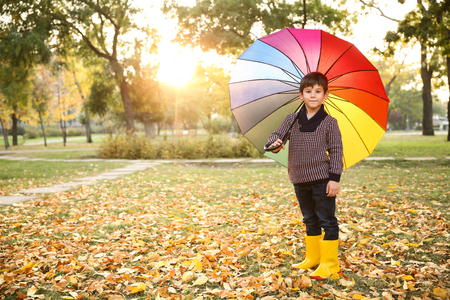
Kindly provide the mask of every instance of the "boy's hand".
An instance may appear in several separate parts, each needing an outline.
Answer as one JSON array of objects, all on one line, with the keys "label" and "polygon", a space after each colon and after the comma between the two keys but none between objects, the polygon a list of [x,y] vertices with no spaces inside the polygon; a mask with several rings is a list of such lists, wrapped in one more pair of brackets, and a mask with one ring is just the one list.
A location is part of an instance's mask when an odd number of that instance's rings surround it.
[{"label": "boy's hand", "polygon": [[285,147],[281,139],[277,139],[275,142],[270,145],[270,147],[272,147],[281,146],[271,152],[275,153],[278,153],[281,149],[285,149]]},{"label": "boy's hand", "polygon": [[337,195],[339,191],[339,182],[334,181],[330,180],[327,185],[326,189],[327,197],[333,197]]}]

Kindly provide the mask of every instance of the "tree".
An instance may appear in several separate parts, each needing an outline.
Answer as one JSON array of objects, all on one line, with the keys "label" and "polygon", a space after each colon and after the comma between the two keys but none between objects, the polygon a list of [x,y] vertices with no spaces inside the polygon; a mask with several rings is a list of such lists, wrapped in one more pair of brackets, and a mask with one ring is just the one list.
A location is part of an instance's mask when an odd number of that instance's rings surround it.
[{"label": "tree", "polygon": [[[438,35],[436,45],[442,49],[442,55],[445,60],[446,74],[448,90],[450,91],[450,46],[449,42],[450,38],[450,1],[447,0],[436,3],[436,8],[437,22],[433,24],[436,26],[436,30]],[[447,104],[447,117],[450,122],[450,94]],[[450,141],[450,127],[449,125],[447,137],[447,141]]]},{"label": "tree", "polygon": [[[148,63],[144,64],[142,60],[142,52],[144,51],[148,54],[155,54],[157,49],[154,45],[147,45],[139,40],[135,40],[134,55],[131,59],[128,60],[134,71],[129,75],[130,83],[130,91],[134,108],[136,114],[136,118],[144,124],[145,135],[150,138],[154,138],[155,134],[154,125],[164,120],[164,112],[167,108],[167,103],[161,95],[162,91],[156,76],[160,65]],[[150,34],[151,35],[155,36],[155,32]]]},{"label": "tree", "polygon": [[136,24],[133,19],[138,10],[132,7],[132,0],[74,0],[58,1],[54,0],[54,5],[56,12],[52,13],[52,18],[59,21],[62,28],[66,28],[73,34],[79,37],[88,48],[99,57],[106,60],[109,64],[114,75],[115,80],[119,88],[124,110],[124,114],[126,126],[126,130],[129,134],[134,131],[134,115],[127,71],[128,66],[126,62],[126,57],[130,46],[133,42],[128,39],[128,35],[133,35],[144,32],[148,33],[147,28],[139,28]]},{"label": "tree", "polygon": [[2,131],[4,141],[5,149],[9,149],[8,129],[9,129],[8,122],[9,118],[12,113],[11,109],[8,106],[5,100],[5,98],[1,93],[0,95],[0,123]]},{"label": "tree", "polygon": [[74,120],[83,104],[76,88],[76,84],[74,83],[72,73],[61,65],[57,65],[56,69],[53,100],[52,103],[52,110],[60,125],[62,133],[64,146],[66,146],[67,140],[67,121]]},{"label": "tree", "polygon": [[38,113],[39,123],[40,124],[44,140],[45,148],[47,145],[46,135],[44,125],[44,116],[49,114],[49,108],[48,106],[51,100],[52,96],[52,92],[51,88],[54,84],[54,80],[50,70],[44,66],[40,64],[35,70],[34,75],[32,79],[32,89],[31,96],[33,107]]},{"label": "tree", "polygon": [[[327,28],[332,33],[339,31],[348,34],[352,17],[348,11],[333,8],[319,0],[305,0],[289,2],[285,1],[263,0],[218,0],[214,1],[206,0],[198,0],[193,7],[182,6],[174,2],[170,3],[166,0],[163,10],[166,13],[171,13],[178,18],[179,30],[175,40],[181,44],[201,47],[203,51],[213,50],[220,54],[237,54],[250,45],[262,33],[268,34],[287,27],[300,27],[305,28],[313,25]],[[344,5],[345,0],[339,2]]]},{"label": "tree", "polygon": [[13,145],[17,145],[17,125],[19,117],[18,112],[22,106],[26,106],[29,98],[29,71],[38,64],[43,63],[47,63],[50,59],[51,52],[48,46],[50,40],[52,36],[52,27],[50,22],[39,13],[48,8],[48,2],[44,1],[31,1],[27,2],[10,0],[0,0],[0,14],[3,18],[0,22],[0,58],[1,62],[0,69],[0,89],[8,105],[13,111],[11,115],[12,123]]},{"label": "tree", "polygon": [[[423,126],[422,131],[424,135],[434,135],[433,122],[432,123],[433,113],[432,86],[433,75],[440,69],[439,56],[442,55],[446,58],[448,66],[450,66],[450,47],[448,43],[450,36],[450,25],[449,21],[450,1],[446,0],[442,1],[434,0],[417,0],[417,5],[416,9],[408,13],[403,21],[399,21],[397,32],[387,32],[386,40],[391,43],[399,41],[407,42],[415,39],[420,43],[421,51],[421,76],[423,84],[422,92],[423,106],[423,116],[422,120]],[[363,4],[376,9],[380,12],[382,16],[387,17],[382,11],[375,0],[359,0]],[[450,67],[447,68],[447,78],[450,78]],[[450,141],[450,127],[449,129],[447,140]],[[448,109],[448,113],[450,113],[450,100],[449,98]],[[399,3],[404,3],[406,0],[398,0]],[[450,89],[450,79],[447,82]],[[388,18],[392,20],[397,21],[391,18]]]}]

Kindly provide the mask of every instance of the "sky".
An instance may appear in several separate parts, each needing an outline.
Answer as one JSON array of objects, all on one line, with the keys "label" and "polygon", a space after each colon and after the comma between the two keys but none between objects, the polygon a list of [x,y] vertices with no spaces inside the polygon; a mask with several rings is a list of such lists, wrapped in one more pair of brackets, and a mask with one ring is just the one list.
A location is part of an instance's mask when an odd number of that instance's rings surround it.
[{"label": "sky", "polygon": [[[157,28],[163,38],[159,46],[160,54],[157,59],[161,64],[158,76],[161,81],[171,83],[175,85],[181,86],[188,82],[199,59],[208,65],[213,63],[231,71],[234,64],[234,60],[229,58],[220,58],[216,55],[203,53],[198,49],[192,50],[175,45],[171,43],[176,33],[176,20],[170,19],[161,12],[160,8],[163,4],[163,0],[150,1],[155,6],[151,7],[148,0],[134,0],[145,10],[145,22],[151,26]],[[398,23],[381,16],[379,12],[375,10],[361,10],[361,4],[356,0],[348,0],[349,4],[349,10],[358,12],[358,22],[355,27],[351,37],[340,37],[354,44],[362,53],[367,55],[376,46],[383,48],[383,40],[387,31],[395,31]],[[393,0],[379,0],[383,12],[389,17],[401,20],[407,12],[411,11],[415,6],[417,2],[414,0],[406,0],[406,3],[402,5]],[[407,55],[406,63],[420,62],[420,53],[418,46]],[[439,97],[445,101],[448,99],[448,91],[445,90],[439,93]],[[179,3],[186,5],[195,5],[195,0],[179,0]],[[331,2],[332,4],[334,0],[322,0]]]}]

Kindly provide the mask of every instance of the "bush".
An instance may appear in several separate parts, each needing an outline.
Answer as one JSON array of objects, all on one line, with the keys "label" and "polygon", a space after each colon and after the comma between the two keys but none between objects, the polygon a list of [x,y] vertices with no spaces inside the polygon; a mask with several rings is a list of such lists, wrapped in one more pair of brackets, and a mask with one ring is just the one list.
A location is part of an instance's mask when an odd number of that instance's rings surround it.
[{"label": "bush", "polygon": [[33,139],[38,138],[42,136],[42,132],[38,127],[26,126],[25,129],[25,135],[27,139]]},{"label": "bush", "polygon": [[54,127],[48,127],[44,128],[46,136],[47,137],[62,137],[62,132],[60,128]]},{"label": "bush", "polygon": [[70,127],[66,129],[66,132],[67,136],[84,136],[86,133],[86,131],[84,127]]},{"label": "bush", "polygon": [[231,120],[227,119],[223,119],[217,118],[216,119],[212,119],[206,122],[205,121],[204,127],[206,131],[210,134],[220,134],[227,133],[230,131],[231,125]]},{"label": "bush", "polygon": [[131,159],[194,159],[217,158],[229,158],[252,157],[256,158],[261,157],[259,151],[252,146],[248,141],[241,137],[236,139],[222,138],[215,138],[211,135],[208,139],[196,138],[183,138],[178,140],[168,141],[170,140],[158,141],[149,140],[142,134],[135,134],[129,136],[123,135],[109,136],[104,139],[99,149],[99,157],[104,158]]},{"label": "bush", "polygon": [[[25,132],[25,128],[24,127],[19,125],[18,127],[17,125],[17,135],[21,135],[23,136]],[[12,128],[11,128],[7,131],[8,135],[12,135],[13,133],[13,132]]]}]

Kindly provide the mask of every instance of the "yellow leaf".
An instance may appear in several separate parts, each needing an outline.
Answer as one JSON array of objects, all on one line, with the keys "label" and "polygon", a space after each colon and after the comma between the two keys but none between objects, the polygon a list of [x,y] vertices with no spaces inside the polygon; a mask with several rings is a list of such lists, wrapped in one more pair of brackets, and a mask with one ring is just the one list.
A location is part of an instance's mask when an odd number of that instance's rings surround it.
[{"label": "yellow leaf", "polygon": [[69,281],[71,284],[77,284],[78,283],[76,277],[72,276]]},{"label": "yellow leaf", "polygon": [[263,232],[264,232],[262,228],[259,228],[258,232],[256,233],[259,234],[263,234]]},{"label": "yellow leaf", "polygon": [[383,247],[386,247],[394,243],[392,242],[387,242],[389,243],[385,243],[384,242]]},{"label": "yellow leaf", "polygon": [[62,299],[75,299],[75,298],[68,296],[63,296]]},{"label": "yellow leaf", "polygon": [[368,243],[370,239],[368,238],[362,240],[361,239],[360,244],[363,244],[364,245]]},{"label": "yellow leaf", "polygon": [[186,267],[190,267],[192,265],[192,261],[188,261],[190,260],[186,261],[183,261],[181,264]]},{"label": "yellow leaf", "polygon": [[346,280],[343,278],[342,277],[339,281],[340,284],[347,287],[351,287],[355,285],[355,281],[353,277],[351,281],[350,280]]},{"label": "yellow leaf", "polygon": [[188,281],[193,277],[194,273],[195,272],[189,271],[187,272],[185,272],[182,276],[182,281],[186,282],[187,281]]},{"label": "yellow leaf", "polygon": [[415,209],[408,209],[407,212],[416,213],[420,212],[419,211]]},{"label": "yellow leaf", "polygon": [[352,295],[352,298],[355,299],[364,299],[365,297],[361,295],[357,294]]},{"label": "yellow leaf", "polygon": [[31,262],[29,263],[18,270],[19,271],[24,271],[28,269],[31,269],[33,266],[33,262]]},{"label": "yellow leaf", "polygon": [[433,294],[442,298],[446,298],[448,293],[446,292],[448,291],[439,287],[438,287],[434,289],[433,290]]},{"label": "yellow leaf", "polygon": [[204,276],[197,278],[198,279],[194,282],[193,286],[200,285],[201,285],[205,284],[208,280],[209,279],[205,276]]},{"label": "yellow leaf", "polygon": [[420,245],[421,244],[413,243],[409,243],[405,244],[406,246],[415,247],[419,247]]},{"label": "yellow leaf", "polygon": [[415,278],[413,276],[409,275],[406,275],[402,276],[402,279],[406,281],[415,280]]},{"label": "yellow leaf", "polygon": [[190,267],[191,270],[198,272],[202,272],[203,269],[201,261],[199,259],[195,258],[192,262],[191,266]]},{"label": "yellow leaf", "polygon": [[27,290],[27,295],[28,297],[33,296],[34,296],[37,291],[37,288],[34,286],[33,286]]},{"label": "yellow leaf", "polygon": [[145,290],[147,285],[144,283],[140,283],[136,286],[128,286],[126,287],[130,290],[131,294],[139,293],[140,292]]}]

